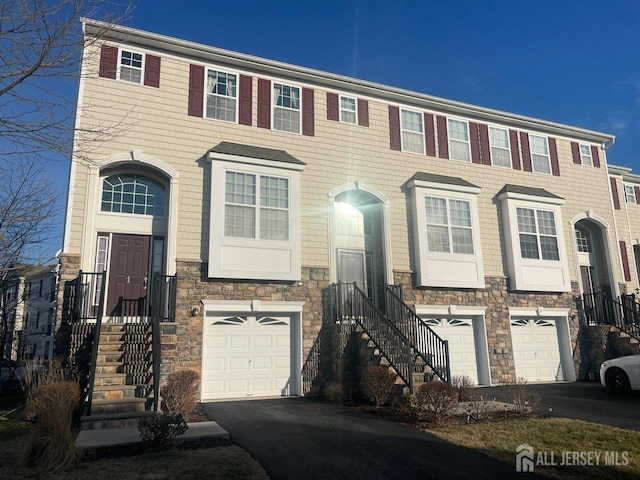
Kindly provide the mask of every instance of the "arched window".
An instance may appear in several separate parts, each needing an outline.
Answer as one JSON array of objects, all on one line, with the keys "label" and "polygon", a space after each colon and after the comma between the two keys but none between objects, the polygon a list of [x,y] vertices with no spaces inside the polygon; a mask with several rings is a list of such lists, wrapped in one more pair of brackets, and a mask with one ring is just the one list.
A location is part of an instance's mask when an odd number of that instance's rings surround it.
[{"label": "arched window", "polygon": [[102,195],[101,210],[108,212],[135,214],[158,216],[164,216],[166,199],[165,187],[148,177],[135,174],[118,174],[104,178]]}]

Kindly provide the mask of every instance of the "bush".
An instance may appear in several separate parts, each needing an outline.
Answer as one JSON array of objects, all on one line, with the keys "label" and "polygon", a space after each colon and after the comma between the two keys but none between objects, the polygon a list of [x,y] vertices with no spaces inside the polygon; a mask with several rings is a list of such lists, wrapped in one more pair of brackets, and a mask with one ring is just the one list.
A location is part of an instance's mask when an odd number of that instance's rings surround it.
[{"label": "bush", "polygon": [[518,378],[513,381],[507,383],[507,391],[510,399],[515,406],[516,413],[521,414],[529,414],[537,407],[540,401],[539,396],[530,392],[527,385],[527,380],[523,378]]},{"label": "bush", "polygon": [[324,392],[324,395],[327,400],[334,403],[341,403],[343,400],[343,393],[342,384],[335,382],[333,382],[328,384]]},{"label": "bush", "polygon": [[458,397],[458,402],[467,402],[472,399],[472,395],[471,388],[473,384],[472,380],[468,376],[456,376],[452,377],[451,382],[452,386],[457,389]]},{"label": "bush", "polygon": [[449,384],[444,382],[433,381],[422,384],[417,390],[412,399],[412,407],[417,410],[419,416],[424,415],[430,421],[436,424],[440,423],[454,412],[457,406],[457,392],[456,388]]},{"label": "bush", "polygon": [[377,408],[386,403],[393,390],[397,379],[397,375],[384,366],[369,366],[362,373],[360,385],[365,398],[375,403]]},{"label": "bush", "polygon": [[193,417],[197,408],[197,402],[200,385],[200,376],[195,370],[183,370],[169,375],[166,384],[160,389],[161,403],[161,408],[164,413],[170,416],[175,416],[180,415],[188,420]]},{"label": "bush", "polygon": [[33,387],[28,391],[27,402],[27,418],[34,422],[27,452],[26,462],[28,466],[38,467],[48,470],[53,470],[75,462],[79,458],[75,446],[75,438],[77,433],[80,405],[80,391],[77,383],[69,381],[56,381],[52,383],[41,383]]},{"label": "bush", "polygon": [[166,447],[170,439],[186,432],[188,425],[181,414],[172,415],[168,414],[156,415],[158,416],[146,417],[140,421],[138,427],[143,441],[148,442],[153,449],[160,449]]}]

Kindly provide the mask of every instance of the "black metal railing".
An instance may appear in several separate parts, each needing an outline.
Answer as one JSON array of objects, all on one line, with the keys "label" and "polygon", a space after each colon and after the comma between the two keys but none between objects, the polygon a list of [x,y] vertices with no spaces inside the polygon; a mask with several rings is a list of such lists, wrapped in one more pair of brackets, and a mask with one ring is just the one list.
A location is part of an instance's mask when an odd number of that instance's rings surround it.
[{"label": "black metal railing", "polygon": [[382,313],[356,284],[339,283],[330,285],[332,302],[333,318],[336,323],[360,326],[382,355],[413,393],[413,359],[410,343],[389,319]]},{"label": "black metal railing", "polygon": [[151,301],[151,309],[150,307],[152,329],[153,389],[154,394],[153,401],[153,410],[157,412],[160,407],[159,402],[160,369],[161,359],[161,339],[160,322],[171,322],[175,321],[176,296],[176,276],[167,276],[158,274],[154,274],[152,278]]},{"label": "black metal railing", "polygon": [[438,335],[402,300],[400,286],[388,286],[386,290],[386,300],[387,316],[411,343],[413,348],[414,356],[421,358],[442,381],[450,383],[451,379],[449,353],[448,341],[443,339]]},{"label": "black metal railing", "polygon": [[103,287],[103,280],[106,276],[106,272],[83,272],[81,269],[75,283],[75,290],[73,294],[73,320],[76,322],[90,320],[97,320],[98,316],[102,314],[103,310],[105,289]]},{"label": "black metal railing", "polygon": [[87,392],[85,400],[86,404],[86,415],[91,415],[93,394],[94,388],[98,349],[104,308],[105,290],[103,287],[103,281],[106,271],[99,274],[88,273],[84,274],[80,271],[79,279],[83,279],[83,275],[92,280],[99,279],[99,283],[88,283],[86,291],[82,292],[80,297],[76,296],[76,299],[83,300],[82,295],[91,297],[89,302],[84,301],[83,304],[93,304],[97,299],[97,308],[93,310],[95,316],[96,322],[94,326],[93,339],[88,377]]},{"label": "black metal railing", "polygon": [[580,317],[583,324],[591,326],[600,325],[611,325],[630,336],[640,341],[640,305],[635,300],[634,295],[622,295],[616,300],[602,293],[596,293],[592,294],[585,294],[578,298],[578,309],[580,313]]}]

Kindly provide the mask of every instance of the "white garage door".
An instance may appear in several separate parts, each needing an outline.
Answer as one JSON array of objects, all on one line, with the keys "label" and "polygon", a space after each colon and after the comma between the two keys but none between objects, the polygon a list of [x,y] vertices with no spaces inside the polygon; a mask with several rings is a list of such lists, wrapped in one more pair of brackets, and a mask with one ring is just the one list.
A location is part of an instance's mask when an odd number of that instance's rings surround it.
[{"label": "white garage door", "polygon": [[257,396],[284,396],[293,394],[295,390],[292,386],[292,320],[290,316],[242,316],[206,316],[203,337],[202,396],[203,400]]},{"label": "white garage door", "polygon": [[449,341],[450,372],[452,376],[467,376],[474,384],[478,384],[478,362],[475,343],[473,324],[471,319],[450,319],[444,318],[438,319],[430,318],[423,321],[442,338]]},{"label": "white garage door", "polygon": [[511,331],[516,377],[525,379],[529,381],[548,381],[563,380],[563,374],[561,366],[559,342],[558,338],[557,327],[555,320],[545,319],[530,319],[511,319]]}]

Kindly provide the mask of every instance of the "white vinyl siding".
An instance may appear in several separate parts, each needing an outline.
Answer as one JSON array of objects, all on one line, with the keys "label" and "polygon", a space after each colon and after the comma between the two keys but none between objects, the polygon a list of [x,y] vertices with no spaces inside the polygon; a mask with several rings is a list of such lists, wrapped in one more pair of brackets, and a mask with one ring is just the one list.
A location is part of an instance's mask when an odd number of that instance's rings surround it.
[{"label": "white vinyl siding", "polygon": [[497,166],[509,168],[512,167],[508,130],[489,126],[489,138],[491,154],[491,162],[493,166]]},{"label": "white vinyl siding", "polygon": [[551,174],[551,167],[547,137],[545,137],[534,135],[529,136],[531,158],[532,168],[533,172]]},{"label": "white vinyl siding", "polygon": [[467,162],[471,162],[469,135],[469,129],[468,122],[449,118],[447,121],[449,148],[449,155],[450,159],[463,161]]},{"label": "white vinyl siding", "polygon": [[401,127],[402,149],[404,151],[413,153],[424,154],[424,142],[423,115],[419,112],[401,109]]}]

